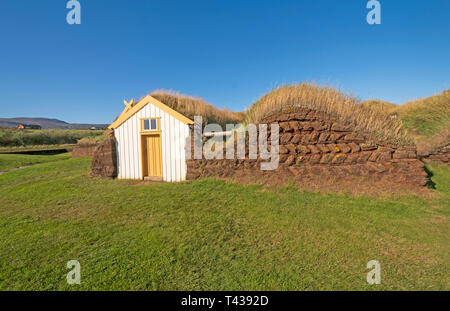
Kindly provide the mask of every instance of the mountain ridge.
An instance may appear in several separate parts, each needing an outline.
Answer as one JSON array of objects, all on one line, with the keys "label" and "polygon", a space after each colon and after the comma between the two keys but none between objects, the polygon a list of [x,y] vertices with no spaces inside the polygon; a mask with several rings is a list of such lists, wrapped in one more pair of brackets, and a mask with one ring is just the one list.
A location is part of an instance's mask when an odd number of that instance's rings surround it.
[{"label": "mountain ridge", "polygon": [[105,128],[110,124],[102,124],[80,123],[69,123],[55,118],[31,117],[15,117],[13,118],[0,118],[0,127],[5,127],[16,128],[19,124],[36,125],[40,125],[44,129],[88,129],[92,127],[101,128]]}]

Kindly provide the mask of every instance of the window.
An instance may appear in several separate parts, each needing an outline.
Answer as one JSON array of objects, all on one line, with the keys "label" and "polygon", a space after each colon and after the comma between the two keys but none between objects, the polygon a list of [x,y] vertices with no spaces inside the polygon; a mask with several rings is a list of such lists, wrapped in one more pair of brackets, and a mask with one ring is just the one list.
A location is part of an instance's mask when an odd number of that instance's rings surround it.
[{"label": "window", "polygon": [[143,122],[143,130],[146,131],[157,131],[158,129],[158,124],[157,119],[144,119]]}]

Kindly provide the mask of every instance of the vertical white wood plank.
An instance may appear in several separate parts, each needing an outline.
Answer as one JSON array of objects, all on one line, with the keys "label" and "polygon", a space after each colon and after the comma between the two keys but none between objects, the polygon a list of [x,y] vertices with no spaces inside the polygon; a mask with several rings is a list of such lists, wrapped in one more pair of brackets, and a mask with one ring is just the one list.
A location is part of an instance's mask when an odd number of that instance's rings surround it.
[{"label": "vertical white wood plank", "polygon": [[165,123],[165,115],[163,112],[159,112],[161,113],[161,119],[160,123],[161,129],[161,142],[162,152],[163,172],[163,181],[167,181],[168,172],[167,165],[166,156],[167,158],[166,141],[167,133]]},{"label": "vertical white wood plank", "polygon": [[140,152],[141,151],[139,143],[140,137],[140,114],[136,114],[136,118],[134,122],[134,137],[135,163],[136,161],[135,168],[135,177],[136,179],[140,179],[141,172],[140,169],[141,165]]},{"label": "vertical white wood plank", "polygon": [[164,112],[165,117],[165,121],[164,123],[165,125],[166,137],[165,141],[166,145],[165,150],[166,148],[166,155],[165,160],[167,164],[167,174],[166,181],[171,182],[171,178],[172,176],[171,172],[172,164],[170,161],[171,155],[170,142],[171,138],[170,123],[170,115]]},{"label": "vertical white wood plank", "polygon": [[123,164],[123,148],[122,143],[123,145],[122,134],[122,129],[120,126],[117,130],[118,136],[118,142],[119,150],[118,148],[119,157],[118,174],[118,178],[122,178]]},{"label": "vertical white wood plank", "polygon": [[183,151],[184,141],[184,124],[180,122],[179,122],[178,149],[179,154],[178,159],[178,168],[179,170],[178,181],[182,181],[183,179],[183,171],[184,155],[182,151]]},{"label": "vertical white wood plank", "polygon": [[125,178],[125,165],[126,159],[125,155],[124,136],[124,130],[122,126],[120,129],[120,147],[121,145],[120,151],[121,159],[120,174],[120,178]]},{"label": "vertical white wood plank", "polygon": [[125,178],[128,179],[130,178],[130,161],[131,163],[130,154],[130,150],[129,146],[130,142],[129,141],[130,139],[129,122],[125,122],[124,125],[124,129],[125,137],[124,141],[125,145],[126,167],[125,172]]},{"label": "vertical white wood plank", "polygon": [[127,147],[128,157],[128,161],[127,178],[130,179],[132,178],[132,174],[134,161],[133,160],[132,140],[132,118],[130,118],[127,123],[126,125],[127,133]]},{"label": "vertical white wood plank", "polygon": [[175,127],[175,121],[173,117],[171,115],[170,117],[170,125],[171,139],[170,143],[171,151],[171,165],[172,163],[171,172],[172,176],[171,177],[171,181],[175,181],[176,179],[176,163],[175,159],[176,153],[175,146],[175,137],[176,135],[174,131]]},{"label": "vertical white wood plank", "polygon": [[154,106],[156,116],[160,117],[160,121],[161,139],[161,152],[162,170],[163,180],[166,181],[167,179],[167,162],[166,160],[167,154],[166,145],[167,147],[166,141],[167,131],[166,133],[165,118],[165,113],[158,108]]},{"label": "vertical white wood plank", "polygon": [[179,140],[178,144],[179,156],[179,181],[181,181],[183,180],[182,175],[183,175],[183,171],[184,155],[182,151],[183,151],[184,141],[184,124],[180,122],[179,125]]},{"label": "vertical white wood plank", "polygon": [[150,109],[150,116],[152,117],[156,117],[156,107],[152,105],[148,105]]},{"label": "vertical white wood plank", "polygon": [[161,114],[161,140],[162,152],[163,172],[163,180],[167,182],[168,170],[168,164],[166,160],[167,156],[167,142],[166,144],[167,136],[167,128],[165,123],[166,119],[164,112],[160,112]]},{"label": "vertical white wood plank", "polygon": [[133,162],[132,146],[131,142],[132,132],[132,122],[127,122],[127,148],[128,156],[129,162],[128,160],[127,178],[130,179],[132,178],[132,173],[134,161]]},{"label": "vertical white wood plank", "polygon": [[142,143],[140,134],[141,126],[141,118],[145,118],[150,116],[148,110],[149,112],[149,106],[148,104],[142,108],[139,112],[138,117],[137,129],[138,135],[138,143],[139,147],[138,152],[138,159],[139,157],[138,164],[138,171],[140,179],[143,179],[144,177],[142,174],[142,164],[143,160],[141,154],[142,147]]},{"label": "vertical white wood plank", "polygon": [[173,177],[174,181],[178,181],[178,165],[179,167],[178,160],[178,143],[177,145],[178,137],[178,123],[176,119],[172,117],[173,142],[173,145],[172,143],[173,149],[172,160],[174,164],[174,175]]},{"label": "vertical white wood plank", "polygon": [[170,121],[170,117],[171,116],[167,115],[165,125],[166,123],[166,131],[167,135],[166,140],[166,146],[167,156],[166,160],[168,165],[167,180],[169,182],[173,181],[172,180],[172,166],[171,159],[172,155],[171,150],[171,134]]},{"label": "vertical white wood plank", "polygon": [[138,116],[134,115],[131,120],[130,125],[130,130],[131,152],[132,160],[133,158],[131,169],[131,176],[129,176],[133,179],[137,179],[136,168],[137,170],[137,162],[136,158],[137,154],[136,145],[136,133],[137,135],[136,128],[136,121],[137,117]]},{"label": "vertical white wood plank", "polygon": [[137,161],[138,159],[137,168],[137,173],[138,179],[143,179],[142,172],[142,160],[141,151],[142,149],[140,132],[141,128],[141,121],[140,119],[144,117],[143,114],[143,110],[140,110],[137,114],[137,129],[136,127],[137,135],[137,144],[136,142],[137,150]]},{"label": "vertical white wood plank", "polygon": [[181,162],[180,143],[181,137],[180,124],[179,120],[175,119],[174,120],[174,129],[176,134],[175,137],[175,145],[174,145],[176,152],[175,152],[176,172],[176,181],[179,182],[181,177]]},{"label": "vertical white wood plank", "polygon": [[181,133],[180,138],[181,136],[180,150],[181,154],[181,158],[180,162],[181,166],[180,172],[181,171],[180,181],[184,181],[186,178],[186,158],[185,154],[186,142],[186,135],[188,132],[188,126],[184,124],[181,124]]},{"label": "vertical white wood plank", "polygon": [[135,114],[136,117],[134,121],[134,130],[133,128],[134,134],[134,150],[135,156],[134,154],[135,160],[135,179],[139,179],[140,175],[140,169],[139,171],[140,165],[140,148],[139,144],[140,134],[140,114]]},{"label": "vertical white wood plank", "polygon": [[176,133],[176,124],[175,120],[172,116],[171,119],[170,125],[171,129],[171,152],[172,172],[172,181],[176,181],[176,177],[177,163],[176,159],[177,155],[176,140],[177,131]]}]

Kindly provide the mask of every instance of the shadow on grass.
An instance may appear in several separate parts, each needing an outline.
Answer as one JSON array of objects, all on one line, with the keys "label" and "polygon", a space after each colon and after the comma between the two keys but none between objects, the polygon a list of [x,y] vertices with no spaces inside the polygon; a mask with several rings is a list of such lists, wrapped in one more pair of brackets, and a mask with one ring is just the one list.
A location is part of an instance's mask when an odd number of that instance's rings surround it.
[{"label": "shadow on grass", "polygon": [[428,182],[427,180],[426,186],[431,189],[436,189],[436,185],[432,180],[431,178],[434,176],[433,172],[427,167],[425,166],[424,168],[428,176],[427,175],[428,179]]}]

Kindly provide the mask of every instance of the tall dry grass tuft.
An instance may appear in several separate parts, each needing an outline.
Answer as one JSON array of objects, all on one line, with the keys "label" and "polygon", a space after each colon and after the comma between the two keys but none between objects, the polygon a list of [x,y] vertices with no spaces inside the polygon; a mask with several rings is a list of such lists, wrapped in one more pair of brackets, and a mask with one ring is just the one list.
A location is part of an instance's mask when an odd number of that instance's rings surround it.
[{"label": "tall dry grass tuft", "polygon": [[200,98],[184,95],[178,93],[170,90],[157,90],[150,94],[150,95],[175,110],[189,118],[193,119],[196,116],[203,116],[203,123],[216,123],[222,125],[229,123],[233,124],[242,122],[244,120],[245,112],[234,112],[227,109],[219,109]]},{"label": "tall dry grass tuft", "polygon": [[377,113],[372,110],[360,105],[357,99],[333,88],[325,86],[320,86],[309,83],[300,83],[298,84],[286,85],[278,87],[271,92],[262,97],[247,111],[246,120],[249,123],[258,123],[266,116],[270,114],[284,111],[294,109],[299,107],[324,112],[336,118],[344,123],[352,123],[356,130],[364,132],[371,135],[375,139],[386,141],[393,144],[402,145],[412,143],[402,129],[402,124],[400,120],[394,120],[390,116]]},{"label": "tall dry grass tuft", "polygon": [[360,105],[368,109],[370,109],[378,113],[385,114],[389,114],[387,115],[393,114],[398,107],[398,106],[392,103],[384,101],[377,99],[371,99],[360,103]]}]

